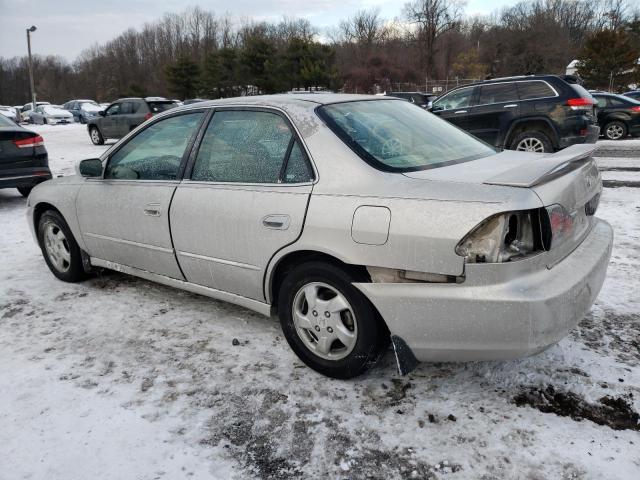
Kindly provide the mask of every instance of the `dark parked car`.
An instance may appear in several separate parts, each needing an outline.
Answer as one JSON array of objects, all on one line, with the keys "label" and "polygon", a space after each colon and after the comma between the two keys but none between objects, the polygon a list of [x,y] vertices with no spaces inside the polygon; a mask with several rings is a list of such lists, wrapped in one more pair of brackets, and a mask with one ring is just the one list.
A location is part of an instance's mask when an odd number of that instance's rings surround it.
[{"label": "dark parked car", "polygon": [[636,100],[640,101],[640,90],[636,90],[634,91],[630,91],[623,94],[624,96],[632,98],[635,100]]},{"label": "dark parked car", "polygon": [[88,131],[93,144],[100,145],[104,144],[105,139],[110,138],[118,139],[123,137],[142,123],[156,114],[177,106],[176,102],[159,97],[148,97],[146,98],[126,98],[120,99],[111,104],[104,110],[99,112],[99,116],[91,118],[87,120]]},{"label": "dark parked car", "polygon": [[432,112],[438,115],[495,147],[522,151],[551,152],[574,144],[593,143],[598,139],[599,129],[596,123],[595,100],[582,86],[574,82],[573,78],[550,75],[536,75],[494,79],[454,89],[433,101]]},{"label": "dark parked car", "polygon": [[11,120],[0,114],[0,188],[17,188],[23,196],[28,196],[33,186],[52,177],[48,164],[48,158],[43,139],[41,136],[16,124]]},{"label": "dark parked car", "polygon": [[626,96],[606,93],[594,93],[593,96],[597,100],[598,114],[598,123],[600,124],[602,133],[607,139],[614,140],[622,139],[628,135],[636,136],[640,136],[640,102]]},{"label": "dark parked car", "polygon": [[62,106],[62,108],[72,113],[75,121],[85,124],[89,118],[97,116],[102,107],[96,102],[92,100],[84,100],[73,100],[69,101]]},{"label": "dark parked car", "polygon": [[385,95],[404,99],[423,108],[426,108],[430,106],[430,102],[436,98],[437,98],[437,95],[430,94],[419,92],[386,92]]}]

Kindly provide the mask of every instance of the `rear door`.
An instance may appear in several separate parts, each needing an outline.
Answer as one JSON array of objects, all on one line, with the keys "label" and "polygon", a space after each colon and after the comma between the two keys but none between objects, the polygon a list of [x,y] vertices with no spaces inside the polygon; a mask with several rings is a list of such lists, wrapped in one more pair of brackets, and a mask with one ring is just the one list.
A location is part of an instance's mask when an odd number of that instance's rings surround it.
[{"label": "rear door", "polygon": [[90,256],[178,279],[183,279],[175,255],[169,227],[169,208],[196,132],[204,114],[202,111],[189,111],[154,122],[123,144],[107,158],[103,178],[86,180],[77,197],[77,213],[83,237]]},{"label": "rear door", "polygon": [[130,101],[122,102],[121,108],[116,122],[117,136],[119,138],[126,136],[129,132],[139,125],[145,120],[138,115],[136,115],[136,109],[138,108],[139,104]]},{"label": "rear door", "polygon": [[468,131],[478,138],[494,146],[501,147],[504,141],[504,137],[514,119],[519,116],[519,102],[518,93],[514,82],[503,82],[492,84],[484,84],[478,87],[476,105],[468,109]]},{"label": "rear door", "polygon": [[468,130],[468,113],[472,100],[475,87],[470,86],[461,88],[453,91],[439,98],[433,103],[432,112],[437,115],[455,125],[465,130]]},{"label": "rear door", "polygon": [[171,228],[175,247],[181,268],[188,281],[245,297],[264,301],[263,278],[269,259],[281,248],[295,241],[301,233],[314,177],[313,171],[304,148],[292,125],[280,111],[268,109],[217,109],[204,134],[198,151],[193,156],[193,166],[189,176],[178,187],[171,206]]}]

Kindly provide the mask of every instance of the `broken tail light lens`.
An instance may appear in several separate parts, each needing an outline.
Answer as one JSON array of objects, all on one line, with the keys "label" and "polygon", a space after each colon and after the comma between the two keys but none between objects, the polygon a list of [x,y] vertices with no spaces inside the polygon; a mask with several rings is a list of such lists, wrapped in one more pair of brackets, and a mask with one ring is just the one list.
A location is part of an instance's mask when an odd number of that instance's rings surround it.
[{"label": "broken tail light lens", "polygon": [[471,231],[456,247],[456,253],[465,258],[466,263],[499,263],[513,261],[525,258],[534,253],[544,250],[541,234],[540,223],[540,210],[526,210],[528,211],[509,212],[493,216],[484,221]]},{"label": "broken tail light lens", "polygon": [[548,226],[550,233],[550,242],[548,246],[549,249],[556,248],[567,240],[572,237],[575,229],[576,217],[576,212],[568,212],[563,206],[556,204],[546,207]]}]

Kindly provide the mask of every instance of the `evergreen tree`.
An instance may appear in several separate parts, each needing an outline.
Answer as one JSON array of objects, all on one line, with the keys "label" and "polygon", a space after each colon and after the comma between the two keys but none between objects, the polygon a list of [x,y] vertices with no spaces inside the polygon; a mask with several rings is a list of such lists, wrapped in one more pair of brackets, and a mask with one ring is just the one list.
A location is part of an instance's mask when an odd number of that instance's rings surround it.
[{"label": "evergreen tree", "polygon": [[168,84],[169,91],[177,96],[181,99],[186,99],[195,97],[199,89],[200,79],[200,68],[198,64],[186,57],[180,57],[175,64],[167,66],[165,73]]},{"label": "evergreen tree", "polygon": [[621,90],[626,90],[637,74],[638,68],[638,60],[640,56],[640,49],[633,44],[631,36],[622,29],[605,29],[593,34],[588,38],[578,56],[579,62],[577,72],[582,77],[589,88]]}]

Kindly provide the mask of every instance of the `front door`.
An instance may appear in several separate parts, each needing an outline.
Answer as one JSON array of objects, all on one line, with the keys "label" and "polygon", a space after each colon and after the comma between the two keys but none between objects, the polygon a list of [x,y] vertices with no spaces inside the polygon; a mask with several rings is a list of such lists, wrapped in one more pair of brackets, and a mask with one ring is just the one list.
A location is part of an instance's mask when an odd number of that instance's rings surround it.
[{"label": "front door", "polygon": [[203,112],[190,112],[162,119],[153,123],[122,145],[106,159],[105,171],[102,179],[86,179],[77,197],[77,212],[82,234],[90,256],[183,280],[174,252],[169,223],[169,211],[172,198],[180,179],[183,162],[188,155],[187,148],[203,116]]},{"label": "front door", "polygon": [[519,96],[514,82],[503,82],[499,83],[480,85],[476,105],[470,108],[468,114],[468,131],[478,138],[491,145],[501,147],[504,140],[503,136],[508,131],[511,124],[519,115]]},{"label": "front door", "polygon": [[171,208],[171,225],[175,249],[183,272],[187,281],[264,302],[263,279],[269,260],[281,248],[295,241],[301,233],[314,175],[305,151],[288,121],[278,111],[243,109],[223,109],[215,111],[200,145],[189,179],[185,179],[177,189]]}]

